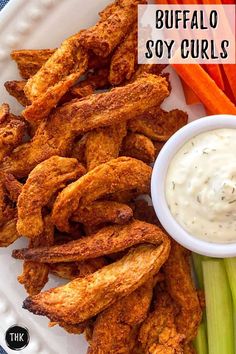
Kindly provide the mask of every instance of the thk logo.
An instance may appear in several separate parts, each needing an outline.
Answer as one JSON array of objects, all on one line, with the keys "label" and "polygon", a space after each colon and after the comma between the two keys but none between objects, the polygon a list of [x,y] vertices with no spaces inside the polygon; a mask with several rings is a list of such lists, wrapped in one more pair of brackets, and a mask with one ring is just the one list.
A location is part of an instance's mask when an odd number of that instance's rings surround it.
[{"label": "thk logo", "polygon": [[10,349],[15,350],[21,350],[25,348],[28,345],[30,337],[29,334],[28,330],[24,327],[17,325],[15,325],[11,327],[6,331],[5,338],[6,343]]}]

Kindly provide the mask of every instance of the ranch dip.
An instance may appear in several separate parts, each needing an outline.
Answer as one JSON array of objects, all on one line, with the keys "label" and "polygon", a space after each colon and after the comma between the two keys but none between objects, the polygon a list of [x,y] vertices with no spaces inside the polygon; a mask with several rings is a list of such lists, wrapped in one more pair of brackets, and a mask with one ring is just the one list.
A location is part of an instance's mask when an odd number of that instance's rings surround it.
[{"label": "ranch dip", "polygon": [[216,129],[196,136],[184,144],[172,159],[167,174],[165,188],[167,203],[172,214],[178,223],[188,232],[194,236],[211,242],[228,243],[236,241],[236,129]]}]

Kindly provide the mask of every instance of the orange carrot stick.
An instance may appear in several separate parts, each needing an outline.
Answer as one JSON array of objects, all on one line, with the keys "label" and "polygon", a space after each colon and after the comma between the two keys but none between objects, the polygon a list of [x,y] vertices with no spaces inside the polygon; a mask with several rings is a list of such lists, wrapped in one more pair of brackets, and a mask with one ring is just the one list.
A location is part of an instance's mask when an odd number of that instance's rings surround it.
[{"label": "orange carrot stick", "polygon": [[211,77],[216,83],[220,89],[224,91],[224,83],[220,67],[218,64],[206,64],[202,66],[208,73]]},{"label": "orange carrot stick", "polygon": [[236,107],[229,99],[205,71],[199,64],[172,64],[173,67],[182,79],[190,86],[201,101],[207,108],[211,112],[215,114],[221,114],[223,113],[228,114],[232,114],[236,115]]},{"label": "orange carrot stick", "polygon": [[236,64],[223,64],[223,69],[227,78],[229,84],[235,100],[236,102]]},{"label": "orange carrot stick", "polygon": [[192,89],[182,80],[181,80],[184,93],[185,97],[185,100],[187,105],[191,105],[195,104],[200,103],[200,101],[199,99]]}]

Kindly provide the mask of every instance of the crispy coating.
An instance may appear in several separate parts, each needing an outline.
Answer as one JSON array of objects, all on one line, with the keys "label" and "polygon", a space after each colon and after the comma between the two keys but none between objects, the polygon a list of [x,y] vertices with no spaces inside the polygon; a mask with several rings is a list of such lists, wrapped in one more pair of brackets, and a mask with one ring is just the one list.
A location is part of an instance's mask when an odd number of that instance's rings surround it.
[{"label": "crispy coating", "polygon": [[167,141],[173,134],[187,123],[188,117],[187,113],[177,109],[167,112],[163,110],[158,107],[153,107],[146,113],[140,117],[136,119],[129,122],[128,129],[133,132],[137,132],[143,134],[151,139],[163,142]]},{"label": "crispy coating", "polygon": [[95,322],[90,346],[88,350],[88,354],[98,354],[96,353],[111,354],[124,353],[131,354],[135,345],[136,333],[135,329],[145,318],[149,309],[152,297],[152,293],[153,285],[151,279],[149,281],[129,295],[119,300],[101,313],[98,316]]},{"label": "crispy coating", "polygon": [[195,350],[195,348],[194,348],[192,343],[187,343],[189,344],[185,344],[184,347],[184,354],[197,354]]},{"label": "crispy coating", "polygon": [[84,207],[77,209],[71,217],[72,221],[79,222],[91,226],[98,225],[104,223],[126,224],[133,216],[133,212],[131,208],[127,205],[112,201],[96,201],[92,203],[84,206]]},{"label": "crispy coating", "polygon": [[95,168],[100,165],[109,161],[114,158],[118,157],[122,142],[126,134],[126,123],[122,123],[114,125],[108,127],[100,128],[89,132],[87,136],[85,154],[87,169],[89,171]]},{"label": "crispy coating", "polygon": [[163,268],[165,274],[168,291],[173,299],[179,307],[179,312],[176,318],[176,325],[179,333],[185,334],[185,342],[188,343],[196,336],[198,327],[201,321],[202,316],[202,312],[197,293],[191,275],[191,270],[189,256],[189,252],[177,243],[172,240],[171,247],[171,252],[169,257]]},{"label": "crispy coating", "polygon": [[16,63],[21,76],[25,79],[28,79],[36,73],[41,67],[51,56],[56,50],[57,49],[22,49],[20,50],[13,50],[11,53],[11,57]]},{"label": "crispy coating", "polygon": [[0,176],[0,225],[2,225],[9,221],[17,216],[17,211],[15,205],[9,197],[9,194],[6,189],[5,184],[5,176],[3,175],[4,176]]},{"label": "crispy coating", "polygon": [[132,157],[142,161],[146,163],[151,163],[154,161],[155,157],[155,148],[152,141],[147,137],[144,135],[136,133],[128,133],[123,141],[121,153],[121,155],[126,156]]},{"label": "crispy coating", "polygon": [[[78,278],[61,287],[55,288],[37,295],[29,297],[24,301],[23,307],[36,314],[41,315],[45,315],[53,321],[62,321],[73,324],[82,322],[94,316],[117,301],[120,298],[128,295],[146,282],[151,277],[158,272],[160,268],[166,260],[169,254],[170,246],[168,237],[161,231],[156,226],[142,223],[145,229],[149,228],[151,234],[152,244],[145,244],[132,249],[121,259],[83,278]],[[142,230],[141,222],[138,222]],[[147,233],[143,233],[144,238]]]},{"label": "crispy coating", "polygon": [[61,193],[56,200],[53,209],[53,219],[55,224],[60,231],[69,231],[69,220],[71,216],[77,209],[94,201],[102,198],[109,194],[122,191],[137,189],[142,191],[142,193],[148,193],[150,188],[151,167],[136,159],[125,157],[119,157],[119,158],[111,160],[104,164],[100,165],[75,182],[67,186]]},{"label": "crispy coating", "polygon": [[119,6],[110,7],[109,11],[104,11],[101,20],[94,26],[85,31],[81,35],[81,42],[84,47],[88,49],[93,50],[96,55],[103,57],[107,57],[117,45],[118,45],[128,32],[133,23],[136,21],[137,15],[137,5],[145,3],[147,2],[144,0],[128,0],[124,1],[118,1],[117,4]]},{"label": "crispy coating", "polygon": [[6,173],[3,178],[3,182],[8,194],[11,201],[16,202],[17,202],[19,196],[22,191],[23,184],[18,181],[12,174],[8,174]]},{"label": "crispy coating", "polygon": [[75,158],[80,162],[85,165],[86,165],[86,160],[85,155],[86,145],[88,133],[85,134],[77,140],[77,138],[74,142],[70,156],[70,157]]},{"label": "crispy coating", "polygon": [[24,91],[24,86],[25,88],[26,81],[18,81],[14,80],[12,81],[6,81],[4,85],[9,94],[15,98],[21,105],[26,106],[30,105],[30,101],[26,98]]},{"label": "crispy coating", "polygon": [[140,64],[134,75],[132,79],[135,79],[141,75],[143,75],[145,73],[149,74],[160,75],[163,70],[164,70],[167,65],[165,64]]},{"label": "crispy coating", "polygon": [[[23,272],[18,278],[19,283],[23,284],[26,290],[29,295],[34,295],[39,293],[47,282],[48,278],[49,269],[48,265],[36,262],[28,261],[24,261],[23,268]],[[52,246],[54,239],[54,227],[51,220],[51,218],[49,215],[44,218],[44,228],[42,233],[33,239],[31,239],[29,244],[29,248],[44,246]]]},{"label": "crispy coating", "polygon": [[16,227],[17,219],[18,218],[14,218],[1,225],[0,228],[0,247],[7,247],[19,238]]},{"label": "crispy coating", "polygon": [[115,51],[112,57],[111,62],[110,69],[109,80],[112,85],[118,85],[125,81],[130,79],[135,71],[135,69],[137,62],[137,25],[136,21],[131,30],[124,39],[124,40],[118,47]]},{"label": "crispy coating", "polygon": [[7,104],[3,104],[0,108],[0,161],[2,161],[4,157],[8,154],[17,146],[22,142],[23,137],[26,130],[26,126],[24,122],[20,119],[9,112],[9,107]]},{"label": "crispy coating", "polygon": [[82,334],[85,330],[87,326],[88,326],[90,321],[85,321],[85,322],[78,324],[69,324],[65,322],[49,322],[48,326],[51,327],[58,325],[64,329],[67,333],[72,334]]},{"label": "crispy coating", "polygon": [[123,87],[119,87],[105,93],[93,95],[81,100],[75,100],[55,110],[46,121],[42,122],[36,132],[34,137],[30,142],[23,144],[12,153],[4,162],[1,166],[2,170],[10,172],[17,177],[24,177],[40,162],[54,155],[65,156],[68,152],[75,137],[84,132],[97,128],[123,122],[133,118],[138,115],[146,112],[149,108],[159,104],[168,96],[169,92],[166,79],[152,75],[145,75],[132,83]]},{"label": "crispy coating", "polygon": [[154,310],[149,315],[142,325],[140,331],[139,336],[139,340],[145,353],[149,354],[184,354],[183,349],[183,343],[184,335],[178,333],[175,323],[176,309],[173,301],[169,295],[166,291],[159,291],[157,295],[157,299]]},{"label": "crispy coating", "polygon": [[104,266],[108,264],[104,257],[99,257],[97,258],[96,258],[80,262],[63,262],[51,264],[49,264],[49,269],[51,273],[60,277],[66,279],[72,280],[79,277],[83,277],[89,274],[93,273]]},{"label": "crispy coating", "polygon": [[95,234],[84,237],[74,241],[69,242],[65,244],[57,246],[36,248],[32,249],[22,249],[13,251],[13,257],[20,259],[30,260],[47,263],[69,262],[74,261],[81,261],[102,256],[116,253],[144,243],[151,243],[164,242],[166,237],[163,231],[154,225],[137,220],[134,220],[125,225],[117,225],[107,226],[101,229]]},{"label": "crispy coating", "polygon": [[19,234],[32,238],[35,237],[43,232],[42,208],[47,205],[53,195],[64,187],[70,181],[74,180],[86,172],[85,171],[82,165],[78,164],[76,159],[65,158],[54,156],[37,165],[28,177],[27,181],[23,187],[17,203],[18,213],[17,229]]}]

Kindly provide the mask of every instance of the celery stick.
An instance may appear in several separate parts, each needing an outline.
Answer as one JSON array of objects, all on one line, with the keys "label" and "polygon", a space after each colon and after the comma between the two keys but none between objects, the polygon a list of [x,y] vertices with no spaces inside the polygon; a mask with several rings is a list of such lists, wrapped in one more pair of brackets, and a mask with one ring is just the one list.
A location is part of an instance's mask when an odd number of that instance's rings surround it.
[{"label": "celery stick", "polygon": [[[202,321],[198,329],[198,332],[196,337],[193,342],[194,342],[194,346],[196,350],[197,354],[208,354],[207,334],[206,319],[206,314],[204,309],[203,314],[203,316]],[[204,288],[203,279],[202,260],[206,258],[198,254],[192,253],[192,257],[194,269],[196,276],[198,285],[201,290]]]},{"label": "celery stick", "polygon": [[207,324],[208,340],[209,354],[234,354],[234,328],[233,317],[232,298],[227,276],[225,269],[223,260],[213,260],[203,261],[203,273],[206,303]]},{"label": "celery stick", "polygon": [[234,307],[234,333],[235,351],[236,354],[236,258],[226,258],[228,259],[224,259],[225,266],[228,277],[231,290],[232,294],[233,301]]},{"label": "celery stick", "polygon": [[206,324],[204,320],[203,318],[203,320],[199,327],[198,328],[198,332],[196,337],[193,342],[196,350],[197,354],[208,354],[208,348],[206,334]]},{"label": "celery stick", "polygon": [[235,310],[236,308],[236,258],[228,258],[224,259],[225,266],[228,277],[233,299]]}]

